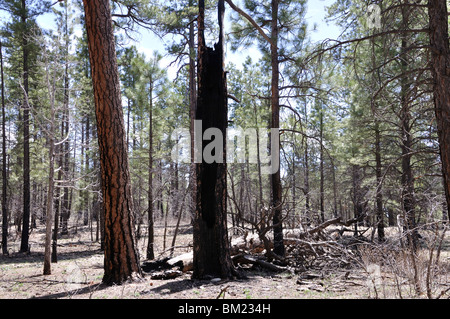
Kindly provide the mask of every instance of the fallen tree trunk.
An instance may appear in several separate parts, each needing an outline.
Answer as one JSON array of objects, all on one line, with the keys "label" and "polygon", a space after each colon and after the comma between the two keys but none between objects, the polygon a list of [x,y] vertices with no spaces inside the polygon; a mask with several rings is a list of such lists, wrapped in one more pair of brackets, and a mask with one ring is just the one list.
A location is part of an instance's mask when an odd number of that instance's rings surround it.
[{"label": "fallen tree trunk", "polygon": [[[230,250],[231,259],[234,264],[246,264],[257,265],[265,269],[272,271],[281,272],[287,270],[287,267],[280,266],[251,255],[263,252],[266,248],[273,249],[273,243],[270,237],[265,235],[263,239],[257,234],[250,234],[246,233],[245,235],[235,238],[231,241]],[[311,236],[317,234],[332,225],[339,225],[348,226],[362,219],[361,218],[344,221],[339,217],[327,221],[309,230],[301,232],[297,230],[286,230],[286,232],[290,232],[290,236],[287,236],[283,239],[284,245],[297,246],[302,246],[310,250],[317,258],[321,252],[321,247],[331,247],[339,245],[337,241],[322,240],[318,241],[305,239]],[[170,279],[178,276],[179,272],[173,268],[177,267],[183,273],[193,270],[193,250],[175,257],[166,259],[159,261],[145,263],[143,268],[149,272],[158,270],[158,272],[153,272],[152,277],[159,279]],[[269,259],[277,259],[271,255],[267,255]],[[151,269],[149,267],[156,267]]]},{"label": "fallen tree trunk", "polygon": [[167,261],[168,264],[172,266],[180,265],[180,267],[183,272],[187,272],[188,271],[193,270],[193,251],[191,251],[184,254],[171,258]]},{"label": "fallen tree trunk", "polygon": [[232,260],[235,265],[238,264],[248,264],[257,265],[269,270],[273,271],[280,272],[287,270],[287,268],[285,267],[279,266],[263,260],[254,257],[254,256],[243,254],[239,254],[237,255],[232,257]]},{"label": "fallen tree trunk", "polygon": [[[300,232],[296,229],[289,229],[285,230],[284,243],[285,245],[306,244],[319,245],[330,244],[331,242],[312,242],[298,241],[304,239],[320,232],[332,225],[336,225],[349,226],[356,222],[361,221],[363,217],[355,218],[346,221],[342,221],[341,217],[337,217],[326,221],[315,227],[309,230]],[[263,241],[258,234],[250,234],[246,233],[245,235],[232,239],[230,247],[231,255],[235,255],[244,250],[256,253],[260,253],[266,248]],[[272,236],[271,234],[264,237],[268,240],[268,248],[273,248]]]}]

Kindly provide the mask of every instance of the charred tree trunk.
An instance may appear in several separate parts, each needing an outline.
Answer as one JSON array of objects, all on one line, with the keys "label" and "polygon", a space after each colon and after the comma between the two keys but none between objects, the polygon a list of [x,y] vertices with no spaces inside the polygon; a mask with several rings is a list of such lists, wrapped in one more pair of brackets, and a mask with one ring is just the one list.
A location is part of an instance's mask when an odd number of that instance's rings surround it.
[{"label": "charred tree trunk", "polygon": [[26,1],[22,0],[22,12],[21,21],[24,29],[22,32],[22,42],[23,64],[23,85],[24,95],[22,109],[23,107],[23,214],[22,218],[23,224],[21,241],[20,252],[28,252],[29,248],[29,237],[30,215],[30,162],[29,127],[29,116],[28,93],[29,86],[28,75],[29,68],[28,63],[29,52],[28,43],[28,37],[26,33],[27,14]]},{"label": "charred tree trunk", "polygon": [[[233,268],[230,256],[227,229],[227,217],[226,212],[227,194],[226,155],[225,151],[227,119],[227,101],[225,73],[223,69],[223,23],[224,5],[223,1],[219,1],[219,23],[220,31],[219,40],[214,49],[206,46],[204,36],[204,0],[199,0],[198,30],[198,94],[196,114],[196,120],[200,120],[203,128],[198,132],[203,138],[203,133],[210,128],[217,128],[222,132],[222,136],[215,136],[222,139],[222,149],[215,149],[217,161],[206,161],[205,156],[202,156],[202,162],[196,161],[196,187],[194,231],[193,278],[203,278],[210,276],[226,278],[232,276]],[[203,152],[206,146],[202,139],[196,146],[197,150]],[[199,136],[194,139],[198,140]]]},{"label": "charred tree trunk", "polygon": [[[308,147],[309,149],[308,137],[304,136],[303,139],[304,143],[303,148],[304,146],[304,184],[305,206],[305,214],[306,224],[309,224],[311,219],[310,212],[310,201],[309,180],[309,158]],[[306,101],[304,105],[305,125],[308,125],[308,121],[307,106]]]},{"label": "charred tree trunk", "polygon": [[110,5],[109,0],[83,0],[85,12],[85,17],[94,94],[100,159],[103,200],[103,208],[105,216],[105,234],[104,273],[103,282],[107,284],[119,284],[142,275],[135,240],[133,220],[133,202],[131,194],[131,188],[123,114],[116,54]]},{"label": "charred tree trunk", "polygon": [[431,69],[434,82],[433,87],[435,110],[442,165],[443,178],[447,207],[448,218],[450,221],[450,90],[450,57],[447,2],[446,0],[429,0],[428,4],[430,36],[431,58]]},{"label": "charred tree trunk", "polygon": [[384,223],[383,205],[382,182],[382,173],[381,150],[381,140],[380,142],[381,136],[380,129],[378,120],[376,120],[375,125],[375,149],[376,171],[376,210],[377,226],[378,240],[381,242],[385,241]]},{"label": "charred tree trunk", "polygon": [[[196,85],[196,70],[195,59],[196,55],[195,46],[195,33],[194,22],[191,22],[189,26],[189,43],[188,41],[189,49],[189,99],[190,121],[190,133],[191,149],[190,147],[191,154],[190,177],[189,183],[191,186],[191,191],[189,199],[189,212],[192,218],[195,214],[195,208],[196,180],[195,173],[196,167],[194,161],[194,123],[195,119],[197,98]],[[193,0],[189,0],[189,6],[193,6]],[[195,20],[192,15],[189,19],[191,21]]]},{"label": "charred tree trunk", "polygon": [[5,107],[4,84],[3,59],[2,49],[2,45],[0,41],[0,62],[1,82],[1,86],[2,120],[2,243],[1,243],[3,255],[8,255],[7,243],[8,233],[8,217],[7,194],[7,167],[6,144],[6,120]]},{"label": "charred tree trunk", "polygon": [[[272,124],[271,122],[271,127],[277,129],[279,128],[279,73],[278,40],[278,34],[279,30],[278,21],[278,8],[279,0],[272,0],[271,42],[271,65],[272,69],[271,90]],[[274,253],[282,257],[284,256],[285,252],[283,240],[282,213],[282,194],[280,169],[278,169],[271,175],[272,199],[273,219],[274,247]],[[279,159],[280,155],[280,148],[278,144],[278,149],[272,149],[271,152],[272,156],[276,156],[278,158],[277,162],[280,163]]]},{"label": "charred tree trunk", "polygon": [[319,165],[320,177],[320,215],[321,223],[325,222],[324,200],[324,161],[323,157],[324,153],[323,144],[323,109],[321,104],[320,107],[320,119],[319,123],[320,129],[319,135],[320,141],[320,156],[319,154],[320,161]]}]

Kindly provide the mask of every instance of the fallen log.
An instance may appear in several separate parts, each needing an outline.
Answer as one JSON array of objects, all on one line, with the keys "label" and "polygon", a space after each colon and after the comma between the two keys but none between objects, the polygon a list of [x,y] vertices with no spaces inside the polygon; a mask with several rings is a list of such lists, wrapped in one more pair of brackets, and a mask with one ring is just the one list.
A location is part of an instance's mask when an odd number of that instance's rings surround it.
[{"label": "fallen log", "polygon": [[247,264],[258,265],[264,268],[272,271],[281,272],[287,270],[287,268],[285,267],[279,266],[263,260],[254,257],[254,256],[243,254],[239,254],[232,257],[232,260],[235,265],[238,264]]},{"label": "fallen log", "polygon": [[164,280],[173,279],[183,275],[183,272],[178,270],[172,269],[168,270],[166,270],[152,273],[150,278],[156,280]]},{"label": "fallen log", "polygon": [[179,265],[181,270],[185,272],[189,271],[193,269],[193,251],[191,251],[186,253],[172,258],[166,261],[169,265],[174,266]]}]

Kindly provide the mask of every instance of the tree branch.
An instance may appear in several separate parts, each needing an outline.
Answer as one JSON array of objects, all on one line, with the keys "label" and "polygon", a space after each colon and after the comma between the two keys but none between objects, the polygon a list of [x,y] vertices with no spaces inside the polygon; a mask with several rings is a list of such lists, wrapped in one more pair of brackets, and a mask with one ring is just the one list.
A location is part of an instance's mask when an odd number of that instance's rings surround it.
[{"label": "tree branch", "polygon": [[257,30],[264,39],[271,45],[273,45],[273,43],[269,36],[265,33],[263,29],[253,20],[251,16],[250,16],[241,9],[234,4],[231,0],[225,0],[231,8],[248,20]]}]

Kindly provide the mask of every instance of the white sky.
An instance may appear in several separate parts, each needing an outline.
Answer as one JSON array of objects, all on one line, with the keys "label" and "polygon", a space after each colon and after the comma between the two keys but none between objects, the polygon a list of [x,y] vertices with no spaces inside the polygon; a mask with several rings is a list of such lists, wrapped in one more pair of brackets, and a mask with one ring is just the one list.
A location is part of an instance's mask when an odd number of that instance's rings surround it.
[{"label": "white sky", "polygon": [[[328,38],[336,38],[340,35],[338,28],[335,26],[328,26],[324,19],[326,14],[325,7],[331,5],[336,0],[308,0],[307,4],[308,8],[305,18],[307,20],[309,33],[308,34],[313,42],[319,41]],[[144,53],[148,57],[152,56],[154,49],[162,53],[164,52],[164,46],[160,39],[156,37],[149,31],[144,30],[142,33],[142,40],[138,43],[136,45],[139,51]],[[245,60],[247,56],[251,56],[253,61],[257,61],[261,55],[256,46],[248,48],[244,51],[232,52],[229,48],[226,52],[226,62],[231,61],[239,67]],[[176,67],[168,70],[169,78],[174,79],[176,72]],[[165,57],[161,63],[167,65],[175,58],[171,57]],[[233,10],[226,5],[226,11],[229,15]],[[316,31],[312,31],[314,23],[318,25]],[[233,1],[239,6],[239,1]]]},{"label": "white sky", "polygon": [[[339,35],[339,29],[335,26],[328,26],[324,19],[326,13],[325,11],[325,7],[330,5],[336,0],[308,0],[307,4],[308,8],[305,18],[308,25],[308,34],[313,42],[328,38],[337,38]],[[164,45],[161,39],[155,36],[151,31],[143,30],[140,38],[138,42],[134,43],[140,52],[144,53],[147,57],[151,57],[154,51],[156,50],[164,55]],[[239,67],[246,58],[247,56],[251,56],[254,62],[261,56],[256,47],[252,47],[242,51],[233,53],[231,50],[227,50],[226,55],[226,60],[231,61]],[[54,25],[53,20],[54,18],[52,14],[46,14],[38,18],[38,23],[44,28],[50,28]],[[166,68],[174,58],[169,56],[163,58],[161,65]],[[177,66],[168,69],[169,78],[173,79],[176,74]],[[80,35],[81,29],[74,30],[76,35]],[[232,11],[227,5],[226,10],[229,15]],[[316,31],[312,31],[313,25],[317,23],[317,27]],[[239,1],[234,0],[236,4],[239,5]]]}]

